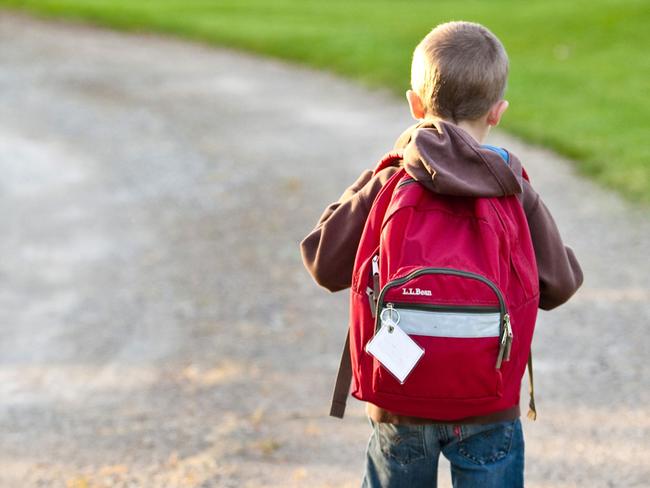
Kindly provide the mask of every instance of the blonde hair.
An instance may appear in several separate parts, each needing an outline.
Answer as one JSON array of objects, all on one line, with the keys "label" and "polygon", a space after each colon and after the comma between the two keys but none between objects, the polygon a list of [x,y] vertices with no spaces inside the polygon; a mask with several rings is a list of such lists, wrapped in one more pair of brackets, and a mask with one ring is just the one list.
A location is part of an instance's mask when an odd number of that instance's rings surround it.
[{"label": "blonde hair", "polygon": [[427,114],[455,122],[462,120],[475,120],[487,113],[494,103],[502,99],[505,91],[508,72],[508,58],[504,47],[495,35],[482,25],[474,23],[457,21],[441,24],[434,28],[417,46],[413,55],[411,78],[412,89],[421,97]]}]

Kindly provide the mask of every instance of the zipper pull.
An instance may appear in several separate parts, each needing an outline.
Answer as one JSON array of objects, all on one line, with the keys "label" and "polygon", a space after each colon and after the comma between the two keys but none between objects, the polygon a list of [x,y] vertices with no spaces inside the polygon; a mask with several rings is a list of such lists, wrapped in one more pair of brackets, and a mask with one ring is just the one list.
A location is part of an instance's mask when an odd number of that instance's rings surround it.
[{"label": "zipper pull", "polygon": [[505,324],[506,342],[506,346],[504,356],[504,360],[510,360],[510,356],[513,339],[513,333],[511,325],[510,320],[509,314],[505,314],[504,319]]},{"label": "zipper pull", "polygon": [[373,318],[376,314],[377,303],[379,299],[380,289],[379,260],[379,256],[378,254],[372,257],[372,282],[373,294],[372,298]]},{"label": "zipper pull", "polygon": [[502,360],[509,360],[512,341],[513,335],[510,323],[510,319],[509,314],[506,313],[503,318],[504,328],[503,333],[501,337],[500,344],[496,365],[496,369],[500,369],[502,364]]},{"label": "zipper pull", "polygon": [[378,266],[379,257],[378,255],[374,255],[372,259],[372,274],[374,275],[379,274],[379,264]]},{"label": "zipper pull", "polygon": [[507,338],[506,340],[507,335],[504,333],[501,339],[500,344],[496,365],[496,369],[500,369],[503,360],[506,347]]},{"label": "zipper pull", "polygon": [[366,290],[366,293],[368,297],[370,306],[371,314],[374,319],[376,316],[376,304],[374,296],[373,288],[372,288],[368,286]]}]

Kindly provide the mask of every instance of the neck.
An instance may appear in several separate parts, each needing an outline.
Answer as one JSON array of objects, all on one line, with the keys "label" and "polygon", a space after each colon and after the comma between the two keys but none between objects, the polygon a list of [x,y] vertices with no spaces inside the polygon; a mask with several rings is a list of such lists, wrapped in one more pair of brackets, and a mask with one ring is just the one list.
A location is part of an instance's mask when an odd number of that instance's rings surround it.
[{"label": "neck", "polygon": [[481,119],[475,121],[471,121],[463,120],[454,125],[460,127],[470,134],[478,143],[483,144],[487,137],[489,133],[490,129],[490,125],[487,124]]}]

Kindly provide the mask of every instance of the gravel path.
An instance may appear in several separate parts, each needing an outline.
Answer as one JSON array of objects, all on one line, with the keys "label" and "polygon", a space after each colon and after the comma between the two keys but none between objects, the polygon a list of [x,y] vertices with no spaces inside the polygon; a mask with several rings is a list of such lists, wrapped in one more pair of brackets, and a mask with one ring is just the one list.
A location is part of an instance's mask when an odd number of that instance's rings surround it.
[{"label": "gravel path", "polygon": [[[369,429],[361,404],[352,399],[344,422],[327,417],[329,397],[345,332],[347,296],[319,291],[302,268],[297,245],[324,208],[365,167],[371,166],[409,121],[405,104],[383,92],[371,92],[328,75],[234,52],[146,35],[130,35],[0,13],[0,383],[0,487],[231,487],[358,487]],[[650,374],[647,368],[650,316],[650,221],[646,214],[580,178],[559,157],[498,133],[492,140],[518,153],[582,262],[588,280],[571,304],[540,317],[535,343],[539,421],[525,421],[528,487],[542,488],[647,486],[650,475]],[[444,462],[440,486],[450,486]]]}]

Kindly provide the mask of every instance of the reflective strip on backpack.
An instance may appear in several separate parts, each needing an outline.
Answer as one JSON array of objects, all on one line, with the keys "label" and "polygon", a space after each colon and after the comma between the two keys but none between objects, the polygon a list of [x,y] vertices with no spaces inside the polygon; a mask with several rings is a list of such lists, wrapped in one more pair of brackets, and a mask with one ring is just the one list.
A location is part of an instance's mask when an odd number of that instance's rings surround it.
[{"label": "reflective strip on backpack", "polygon": [[440,312],[399,308],[395,309],[399,314],[399,327],[408,334],[435,337],[469,338],[500,337],[500,316],[498,312],[486,313]]}]

